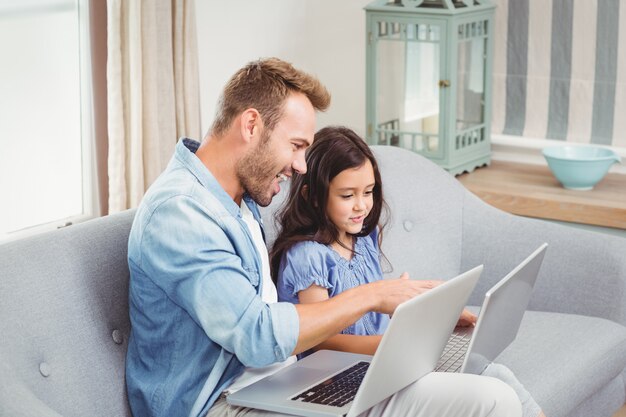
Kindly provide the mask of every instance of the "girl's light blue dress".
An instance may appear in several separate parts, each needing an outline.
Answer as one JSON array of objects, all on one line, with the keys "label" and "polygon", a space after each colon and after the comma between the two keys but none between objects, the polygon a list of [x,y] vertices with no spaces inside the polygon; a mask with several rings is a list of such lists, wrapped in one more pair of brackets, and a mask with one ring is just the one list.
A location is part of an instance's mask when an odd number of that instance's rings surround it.
[{"label": "girl's light blue dress", "polygon": [[[330,298],[353,287],[383,279],[379,258],[378,233],[376,229],[368,236],[356,238],[354,249],[355,253],[350,261],[345,259],[329,246],[311,241],[300,242],[291,247],[283,256],[278,273],[278,283],[277,288],[279,301],[287,301],[293,303],[298,303],[298,292],[315,284],[328,289]],[[371,312],[365,315],[354,324],[343,330],[342,334],[368,335],[383,334],[389,322],[389,315]]]}]

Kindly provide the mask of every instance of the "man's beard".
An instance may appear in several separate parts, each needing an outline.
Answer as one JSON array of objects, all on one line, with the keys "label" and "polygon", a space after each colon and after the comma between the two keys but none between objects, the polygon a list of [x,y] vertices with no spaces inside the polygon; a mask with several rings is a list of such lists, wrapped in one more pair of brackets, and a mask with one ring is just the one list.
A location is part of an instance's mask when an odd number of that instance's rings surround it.
[{"label": "man's beard", "polygon": [[264,132],[259,141],[259,144],[238,161],[236,167],[236,171],[238,178],[245,192],[260,206],[265,207],[271,203],[273,196],[271,186],[278,173],[279,169],[275,167],[276,163],[271,153],[269,145],[270,140],[269,136]]}]

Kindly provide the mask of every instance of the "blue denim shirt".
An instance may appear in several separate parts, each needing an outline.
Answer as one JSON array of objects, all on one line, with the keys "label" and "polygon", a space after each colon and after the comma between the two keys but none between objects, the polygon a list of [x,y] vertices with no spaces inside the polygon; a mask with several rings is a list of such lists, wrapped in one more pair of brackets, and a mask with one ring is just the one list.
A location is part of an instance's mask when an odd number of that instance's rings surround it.
[{"label": "blue denim shirt", "polygon": [[[160,416],[200,416],[205,414],[221,393],[246,367],[262,367],[287,358],[295,347],[299,331],[298,315],[292,303],[265,304],[261,299],[261,260],[237,205],[195,155],[199,143],[188,139],[181,139],[176,147],[175,154],[164,172],[149,189],[137,211],[130,234],[128,252],[130,275],[129,300],[131,331],[126,361],[126,377],[129,402],[135,417]],[[254,216],[261,223],[258,207],[250,198],[244,197]]]}]

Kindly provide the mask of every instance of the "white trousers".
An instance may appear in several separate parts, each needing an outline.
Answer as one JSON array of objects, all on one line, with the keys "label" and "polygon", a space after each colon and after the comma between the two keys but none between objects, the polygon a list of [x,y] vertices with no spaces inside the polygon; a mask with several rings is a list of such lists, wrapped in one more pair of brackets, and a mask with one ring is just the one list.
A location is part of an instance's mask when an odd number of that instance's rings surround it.
[{"label": "white trousers", "polygon": [[[363,413],[361,417],[392,417],[403,416],[426,417],[522,417],[522,406],[516,393],[509,385],[495,378],[468,374],[448,373],[431,373],[412,384]],[[283,414],[227,405],[225,398],[221,398],[213,406],[205,417],[258,417],[283,416]]]}]

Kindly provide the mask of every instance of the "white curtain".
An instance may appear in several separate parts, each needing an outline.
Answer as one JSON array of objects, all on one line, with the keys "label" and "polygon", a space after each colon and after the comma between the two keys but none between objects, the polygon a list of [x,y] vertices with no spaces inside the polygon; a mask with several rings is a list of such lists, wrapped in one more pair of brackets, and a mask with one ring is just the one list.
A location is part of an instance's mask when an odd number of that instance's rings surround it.
[{"label": "white curtain", "polygon": [[137,206],[147,188],[164,169],[172,155],[178,138],[185,136],[200,139],[197,42],[193,0],[107,0],[107,78],[109,151],[108,156],[109,196],[109,214]]}]

